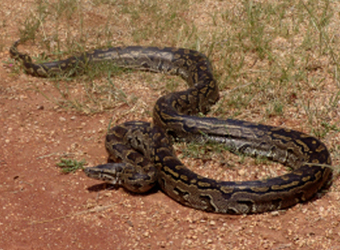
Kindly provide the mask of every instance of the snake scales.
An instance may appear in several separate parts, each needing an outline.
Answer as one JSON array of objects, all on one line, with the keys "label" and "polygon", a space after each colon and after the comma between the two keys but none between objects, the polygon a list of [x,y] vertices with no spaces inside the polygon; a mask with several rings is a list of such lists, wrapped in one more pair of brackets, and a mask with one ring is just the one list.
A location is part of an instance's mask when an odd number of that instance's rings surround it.
[{"label": "snake scales", "polygon": [[[110,129],[106,137],[106,148],[109,154],[108,164],[84,169],[87,176],[122,186],[133,192],[145,192],[158,183],[162,190],[169,196],[181,204],[197,209],[211,212],[236,214],[257,213],[286,208],[309,199],[324,186],[332,172],[330,155],[325,145],[316,138],[294,130],[229,119],[225,120],[196,116],[199,112],[206,113],[219,98],[217,83],[214,79],[210,63],[206,56],[196,51],[187,49],[146,47],[135,46],[111,48],[89,52],[60,61],[37,64],[33,63],[29,56],[18,52],[17,47],[21,41],[16,41],[10,49],[11,56],[21,61],[25,70],[33,76],[48,77],[58,74],[62,74],[76,68],[81,69],[86,64],[107,61],[119,66],[172,74],[181,76],[190,86],[187,90],[168,94],[158,99],[153,111],[154,124],[138,121],[126,122]],[[188,141],[213,142],[222,143],[233,152],[255,157],[262,156],[290,167],[294,170],[282,176],[264,180],[237,182],[218,181],[200,176],[184,166],[175,154],[168,135]]]}]

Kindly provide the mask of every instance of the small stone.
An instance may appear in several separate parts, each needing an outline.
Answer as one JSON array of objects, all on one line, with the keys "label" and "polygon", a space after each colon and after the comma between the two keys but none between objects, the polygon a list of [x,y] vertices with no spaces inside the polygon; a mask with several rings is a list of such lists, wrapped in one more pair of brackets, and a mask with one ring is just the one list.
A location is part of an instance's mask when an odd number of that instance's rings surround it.
[{"label": "small stone", "polygon": [[278,211],[275,211],[271,212],[271,215],[274,216],[278,216],[279,214],[279,212]]},{"label": "small stone", "polygon": [[244,176],[245,174],[245,170],[241,169],[238,171],[238,173],[240,176]]}]

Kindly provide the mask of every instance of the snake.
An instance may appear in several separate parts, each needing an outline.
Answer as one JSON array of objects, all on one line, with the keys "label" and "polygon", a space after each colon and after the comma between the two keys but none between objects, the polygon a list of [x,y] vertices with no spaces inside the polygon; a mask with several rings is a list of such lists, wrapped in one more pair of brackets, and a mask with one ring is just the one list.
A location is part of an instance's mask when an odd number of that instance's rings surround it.
[{"label": "snake", "polygon": [[[167,195],[181,204],[198,210],[226,214],[245,214],[260,213],[284,209],[309,200],[329,182],[332,174],[330,153],[324,143],[312,136],[295,130],[234,119],[226,119],[204,116],[220,98],[218,84],[214,77],[211,63],[205,55],[197,51],[183,48],[130,46],[98,49],[62,60],[42,63],[34,63],[30,56],[19,52],[17,48],[22,41],[18,40],[10,48],[10,55],[19,62],[28,74],[39,77],[54,77],[59,75],[83,73],[84,68],[101,62],[105,62],[121,67],[180,76],[188,85],[187,89],[166,94],[159,98],[153,108],[153,122],[129,121],[115,126],[109,129],[105,140],[105,146],[109,155],[107,163],[92,167],[83,168],[88,177],[103,181],[135,193],[146,193],[156,185]],[[177,141],[194,142],[203,144],[212,143],[222,144],[232,153],[255,157],[263,157],[288,167],[292,170],[280,176],[263,179],[247,181],[223,181],[204,177],[187,168],[176,155],[172,144]]]}]

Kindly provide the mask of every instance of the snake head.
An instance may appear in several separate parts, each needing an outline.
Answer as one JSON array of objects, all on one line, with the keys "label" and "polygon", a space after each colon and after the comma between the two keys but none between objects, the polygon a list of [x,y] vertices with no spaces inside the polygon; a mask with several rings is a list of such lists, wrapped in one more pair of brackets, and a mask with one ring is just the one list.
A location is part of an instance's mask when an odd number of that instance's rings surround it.
[{"label": "snake head", "polygon": [[118,182],[120,173],[121,173],[124,168],[125,163],[109,163],[101,165],[100,165],[93,167],[89,167],[84,169],[85,174],[89,177],[95,179],[104,181],[114,185],[119,184]]}]

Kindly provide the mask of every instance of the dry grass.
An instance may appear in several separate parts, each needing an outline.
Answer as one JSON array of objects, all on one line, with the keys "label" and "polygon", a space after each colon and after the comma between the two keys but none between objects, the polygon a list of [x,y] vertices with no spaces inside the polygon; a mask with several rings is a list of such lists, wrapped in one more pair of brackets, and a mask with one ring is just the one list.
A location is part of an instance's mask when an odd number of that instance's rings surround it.
[{"label": "dry grass", "polygon": [[[339,52],[339,38],[336,32],[338,23],[337,16],[338,5],[330,1],[287,1],[283,2],[269,1],[245,1],[235,4],[217,3],[213,1],[166,1],[161,5],[156,1],[90,1],[86,3],[70,0],[59,0],[51,3],[39,0],[30,14],[21,25],[20,36],[35,42],[27,49],[37,62],[55,59],[59,59],[93,48],[133,44],[186,47],[198,50],[208,55],[214,65],[216,78],[220,83],[222,94],[221,101],[214,107],[211,116],[230,117],[291,127],[308,132],[320,138],[330,138],[339,132],[338,119],[340,93],[338,56]],[[131,107],[137,105],[152,106],[152,102],[145,103],[137,94],[142,87],[147,91],[155,91],[155,95],[175,90],[178,85],[178,79],[141,72],[141,77],[131,75],[115,68],[96,67],[77,79],[57,79],[53,83],[60,93],[59,97],[47,97],[64,108],[72,108],[87,114],[116,109],[126,104]],[[146,80],[144,86],[136,84],[132,87],[129,83],[138,81],[142,78]],[[338,147],[335,142],[330,144],[330,149],[336,153]],[[147,108],[145,115],[150,115],[151,108]]]}]

